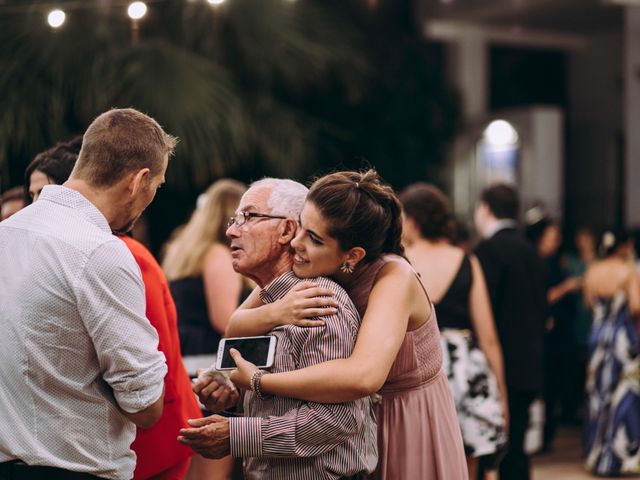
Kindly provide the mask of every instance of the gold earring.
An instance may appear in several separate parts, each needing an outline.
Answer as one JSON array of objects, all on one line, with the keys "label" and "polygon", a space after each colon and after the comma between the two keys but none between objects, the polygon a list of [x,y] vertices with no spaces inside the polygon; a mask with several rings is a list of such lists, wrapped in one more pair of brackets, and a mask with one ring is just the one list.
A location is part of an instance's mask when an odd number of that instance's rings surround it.
[{"label": "gold earring", "polygon": [[351,274],[354,272],[355,268],[354,266],[350,264],[345,261],[340,267],[340,270],[344,273]]}]

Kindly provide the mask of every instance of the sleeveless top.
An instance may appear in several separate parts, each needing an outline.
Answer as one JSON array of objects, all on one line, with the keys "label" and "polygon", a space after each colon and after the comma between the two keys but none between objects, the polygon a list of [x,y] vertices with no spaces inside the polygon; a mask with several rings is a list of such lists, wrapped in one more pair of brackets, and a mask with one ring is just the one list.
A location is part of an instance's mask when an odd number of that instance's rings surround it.
[{"label": "sleeveless top", "polygon": [[441,328],[462,329],[472,330],[471,316],[469,310],[469,302],[470,294],[473,278],[471,264],[469,257],[464,255],[462,262],[454,278],[446,292],[442,298],[436,305],[438,314],[439,324]]},{"label": "sleeveless top", "polygon": [[222,335],[213,328],[209,319],[203,280],[201,276],[196,277],[186,277],[170,281],[169,286],[176,305],[178,316],[178,326],[181,348],[183,356],[210,354],[216,353]]},{"label": "sleeveless top", "polygon": [[[438,375],[442,367],[442,352],[440,344],[440,337],[434,309],[427,321],[414,330],[407,331],[392,367],[383,387],[381,393],[391,393],[414,389],[430,382]],[[389,262],[406,262],[405,258],[395,255],[384,255],[371,263],[360,275],[356,275],[350,285],[346,285],[346,289],[362,318],[366,311],[370,292],[381,268]]]}]

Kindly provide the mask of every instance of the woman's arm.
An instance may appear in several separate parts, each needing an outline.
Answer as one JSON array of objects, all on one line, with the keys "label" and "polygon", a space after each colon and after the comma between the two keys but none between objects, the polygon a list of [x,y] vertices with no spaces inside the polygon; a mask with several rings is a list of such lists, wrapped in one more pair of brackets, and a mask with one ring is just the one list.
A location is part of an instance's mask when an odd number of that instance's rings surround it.
[{"label": "woman's arm", "polygon": [[503,412],[506,422],[508,419],[508,408],[506,384],[505,379],[502,349],[498,337],[492,310],[490,304],[488,292],[482,269],[479,262],[476,257],[472,256],[471,261],[473,280],[470,295],[470,308],[471,318],[478,341],[479,346],[487,358],[490,367],[496,378],[501,397]]},{"label": "woman's arm", "polygon": [[210,323],[217,332],[224,334],[231,315],[238,306],[242,285],[241,277],[233,270],[230,250],[226,246],[219,244],[214,244],[209,249],[204,258],[203,273],[204,290]]},{"label": "woman's arm", "polygon": [[[389,263],[382,268],[370,294],[367,310],[362,322],[353,352],[349,358],[333,360],[295,371],[264,375],[261,382],[261,391],[274,395],[291,397],[321,403],[338,403],[350,401],[372,394],[381,388],[386,379],[404,338],[415,301],[416,295],[424,296],[415,275],[408,265]],[[237,386],[246,388],[255,368],[252,364],[234,357],[239,368],[231,373],[231,378]]]},{"label": "woman's arm", "polygon": [[322,315],[336,313],[336,301],[326,297],[334,295],[332,291],[318,286],[312,282],[302,282],[294,287],[281,299],[269,304],[263,304],[259,296],[260,288],[256,288],[240,307],[232,315],[225,336],[232,337],[263,335],[280,325],[289,324],[306,327],[323,326],[323,321],[316,319]]},{"label": "woman's arm", "polygon": [[634,266],[631,266],[627,283],[627,294],[629,301],[629,309],[632,316],[636,319],[638,323],[638,327],[640,328],[640,280]]}]

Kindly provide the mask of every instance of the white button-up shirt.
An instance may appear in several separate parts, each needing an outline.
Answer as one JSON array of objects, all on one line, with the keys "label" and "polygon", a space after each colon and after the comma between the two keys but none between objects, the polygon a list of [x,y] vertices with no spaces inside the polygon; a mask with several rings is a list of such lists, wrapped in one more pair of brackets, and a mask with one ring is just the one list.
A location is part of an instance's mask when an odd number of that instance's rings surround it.
[{"label": "white button-up shirt", "polygon": [[135,425],[124,416],[118,408],[131,413],[141,411],[160,398],[167,369],[163,353],[158,352],[158,335],[145,317],[145,296],[139,268],[125,244],[112,235],[108,222],[98,209],[77,191],[61,186],[46,186],[39,200],[0,224],[0,462],[19,459],[30,465],[52,466],[111,479],[131,479],[135,464],[135,454],[129,449],[135,435]]}]

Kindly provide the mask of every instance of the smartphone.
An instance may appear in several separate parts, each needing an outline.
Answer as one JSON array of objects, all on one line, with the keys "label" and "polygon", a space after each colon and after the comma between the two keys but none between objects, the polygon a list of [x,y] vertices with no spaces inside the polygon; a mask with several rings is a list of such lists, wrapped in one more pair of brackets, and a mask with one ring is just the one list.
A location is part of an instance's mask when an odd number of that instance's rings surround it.
[{"label": "smartphone", "polygon": [[238,350],[245,359],[262,369],[273,367],[277,338],[272,335],[267,336],[246,337],[228,338],[224,338],[219,342],[216,364],[216,369],[221,370],[231,370],[236,368],[236,364],[228,351],[232,348]]}]

